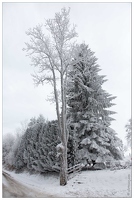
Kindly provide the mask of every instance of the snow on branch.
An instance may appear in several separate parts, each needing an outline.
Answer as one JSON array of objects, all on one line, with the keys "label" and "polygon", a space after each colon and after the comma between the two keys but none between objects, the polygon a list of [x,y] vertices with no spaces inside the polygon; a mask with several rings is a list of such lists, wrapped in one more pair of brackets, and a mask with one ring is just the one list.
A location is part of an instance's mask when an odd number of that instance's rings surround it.
[{"label": "snow on branch", "polygon": [[64,151],[64,147],[62,143],[59,143],[56,147],[57,153],[57,157],[61,156],[63,151]]},{"label": "snow on branch", "polygon": [[49,75],[45,76],[47,75],[40,75],[40,76],[35,73],[36,74],[32,74],[33,79],[36,86],[39,86],[37,85],[42,84],[42,86],[44,82],[49,83],[51,83],[52,85],[53,81],[53,77]]}]

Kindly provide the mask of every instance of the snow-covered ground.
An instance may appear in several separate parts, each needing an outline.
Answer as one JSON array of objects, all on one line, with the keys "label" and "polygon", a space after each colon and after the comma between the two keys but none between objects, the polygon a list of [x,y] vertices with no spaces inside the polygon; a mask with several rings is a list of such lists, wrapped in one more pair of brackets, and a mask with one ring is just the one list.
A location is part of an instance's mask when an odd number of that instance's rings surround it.
[{"label": "snow-covered ground", "polygon": [[[108,197],[131,197],[131,169],[124,169],[112,171],[108,169],[107,170],[89,171],[83,171],[78,174],[69,180],[68,179],[68,184],[65,186],[60,186],[59,183],[59,176],[55,174],[50,173],[52,174],[41,175],[37,174],[31,175],[30,174],[25,172],[25,173],[18,174],[4,170],[6,172],[17,182],[21,183],[23,185],[27,188],[29,188],[29,191],[34,191],[32,195],[32,197],[74,197]],[[6,181],[3,177],[3,185],[7,185]],[[29,193],[29,197],[31,197],[30,195]],[[27,196],[28,198],[28,193]]]}]

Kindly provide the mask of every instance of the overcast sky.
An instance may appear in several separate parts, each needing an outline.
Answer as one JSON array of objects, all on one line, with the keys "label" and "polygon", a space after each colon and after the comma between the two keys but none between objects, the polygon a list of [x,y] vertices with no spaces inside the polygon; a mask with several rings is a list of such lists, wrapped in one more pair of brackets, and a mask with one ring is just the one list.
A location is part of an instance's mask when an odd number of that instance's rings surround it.
[{"label": "overcast sky", "polygon": [[44,23],[45,19],[54,18],[55,12],[59,12],[63,6],[71,8],[70,15],[70,20],[72,24],[76,24],[77,26],[76,30],[78,34],[77,40],[79,43],[84,41],[95,53],[95,55],[98,59],[98,63],[102,70],[99,74],[105,75],[108,80],[102,87],[109,93],[118,97],[112,102],[117,104],[110,109],[118,113],[112,116],[117,120],[112,123],[111,127],[118,133],[118,137],[124,140],[125,134],[126,134],[124,126],[127,123],[131,116],[131,3],[3,3],[3,134],[10,132],[14,133],[16,129],[20,126],[20,122],[33,117],[38,117],[39,114],[43,114],[44,117],[49,120],[56,119],[55,106],[46,100],[48,95],[50,95],[51,89],[49,85],[34,87],[33,81],[31,75],[34,71],[34,68],[29,64],[31,63],[29,58],[25,56],[25,52],[21,49],[26,46],[23,44],[29,40],[25,33],[28,29],[33,27],[40,23]]}]

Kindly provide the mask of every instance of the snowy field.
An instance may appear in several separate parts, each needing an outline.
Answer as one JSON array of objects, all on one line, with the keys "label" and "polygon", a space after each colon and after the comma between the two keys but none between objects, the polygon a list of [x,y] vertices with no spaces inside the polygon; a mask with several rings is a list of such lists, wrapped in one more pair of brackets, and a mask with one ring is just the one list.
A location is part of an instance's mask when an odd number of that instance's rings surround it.
[{"label": "snowy field", "polygon": [[[26,173],[17,174],[4,170],[6,172],[12,177],[12,179],[21,184],[25,191],[22,192],[26,193],[26,197],[71,197],[81,198],[84,197],[131,197],[131,169],[124,169],[112,171],[108,170],[88,171],[83,171],[78,174],[74,177],[69,180],[68,179],[68,184],[65,186],[60,186],[59,183],[59,179],[58,175],[54,174],[38,175],[40,174],[29,175],[29,173],[24,172]],[[3,186],[8,185],[6,180],[3,177]]]}]

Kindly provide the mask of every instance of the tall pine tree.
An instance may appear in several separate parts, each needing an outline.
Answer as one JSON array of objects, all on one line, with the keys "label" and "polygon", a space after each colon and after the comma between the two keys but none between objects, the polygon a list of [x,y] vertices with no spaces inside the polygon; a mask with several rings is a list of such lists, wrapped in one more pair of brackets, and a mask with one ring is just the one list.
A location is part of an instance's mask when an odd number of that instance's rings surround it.
[{"label": "tall pine tree", "polygon": [[110,115],[115,114],[115,112],[109,110],[110,107],[114,105],[111,101],[117,97],[112,96],[102,89],[102,84],[106,81],[104,76],[98,75],[99,70],[100,71],[99,67],[96,63],[97,59],[92,51],[84,44],[79,45],[76,50],[75,57],[70,68],[68,78],[67,96],[68,114],[68,126],[70,133],[68,145],[68,159],[69,165],[73,165],[80,162],[85,165],[89,163],[93,160],[100,160],[121,159],[122,157],[119,148],[121,144],[121,140],[117,137],[115,132],[110,126],[113,119]]}]

